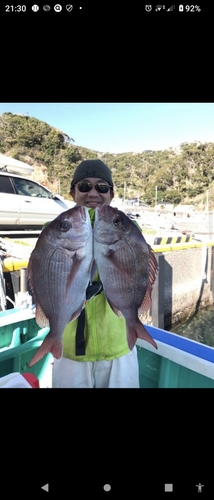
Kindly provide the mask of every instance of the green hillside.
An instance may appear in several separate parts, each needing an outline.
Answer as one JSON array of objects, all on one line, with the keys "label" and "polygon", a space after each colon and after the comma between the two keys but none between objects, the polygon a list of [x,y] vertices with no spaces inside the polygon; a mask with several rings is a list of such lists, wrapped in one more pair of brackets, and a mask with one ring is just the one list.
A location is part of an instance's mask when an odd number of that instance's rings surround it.
[{"label": "green hillside", "polygon": [[[34,166],[35,170],[34,178],[55,191],[56,186],[60,186],[60,193],[68,198],[70,183],[75,167],[84,159],[93,158],[100,158],[107,163],[112,171],[115,184],[115,196],[124,197],[124,185],[126,189],[126,198],[133,198],[138,197],[142,201],[154,207],[155,200],[174,203],[192,203],[198,208],[205,209],[207,197],[207,190],[209,189],[210,211],[214,206],[214,143],[182,143],[179,148],[160,151],[144,151],[137,153],[111,154],[107,152],[100,152],[91,150],[75,145],[75,140],[65,133],[38,119],[24,115],[18,115],[10,113],[5,113],[0,116],[0,153],[5,154]],[[75,136],[75,129],[72,134]]]}]

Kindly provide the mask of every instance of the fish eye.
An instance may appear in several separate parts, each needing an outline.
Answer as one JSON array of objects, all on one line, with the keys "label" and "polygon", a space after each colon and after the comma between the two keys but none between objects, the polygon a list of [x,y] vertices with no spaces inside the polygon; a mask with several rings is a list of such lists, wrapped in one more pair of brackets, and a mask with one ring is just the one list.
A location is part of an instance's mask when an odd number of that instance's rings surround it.
[{"label": "fish eye", "polygon": [[117,215],[113,220],[113,224],[117,227],[121,227],[123,224],[123,222],[120,216]]},{"label": "fish eye", "polygon": [[71,223],[69,221],[65,220],[60,224],[60,228],[62,232],[67,232],[71,227]]}]

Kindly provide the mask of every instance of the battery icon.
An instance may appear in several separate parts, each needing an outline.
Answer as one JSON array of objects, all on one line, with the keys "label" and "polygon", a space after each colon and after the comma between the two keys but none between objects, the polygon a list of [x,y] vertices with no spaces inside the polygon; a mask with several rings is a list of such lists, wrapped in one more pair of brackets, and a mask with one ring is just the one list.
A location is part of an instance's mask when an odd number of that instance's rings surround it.
[{"label": "battery icon", "polygon": [[184,9],[183,5],[179,5],[179,11],[183,11]]}]

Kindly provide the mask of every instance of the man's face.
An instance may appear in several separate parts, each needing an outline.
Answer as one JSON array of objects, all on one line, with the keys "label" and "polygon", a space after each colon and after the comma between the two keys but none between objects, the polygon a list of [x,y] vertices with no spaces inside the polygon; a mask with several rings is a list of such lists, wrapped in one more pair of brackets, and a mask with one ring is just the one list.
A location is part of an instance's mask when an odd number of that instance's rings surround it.
[{"label": "man's face", "polygon": [[[113,200],[114,194],[111,189],[106,193],[101,193],[96,190],[94,186],[97,184],[100,184],[108,186],[107,182],[99,178],[92,178],[88,177],[78,182],[70,192],[71,195],[76,204],[85,206],[89,208],[93,208],[100,207],[104,204],[110,205],[112,198]],[[82,185],[84,183],[89,183],[93,186],[91,190],[86,192],[82,192],[78,189],[78,185]]]}]

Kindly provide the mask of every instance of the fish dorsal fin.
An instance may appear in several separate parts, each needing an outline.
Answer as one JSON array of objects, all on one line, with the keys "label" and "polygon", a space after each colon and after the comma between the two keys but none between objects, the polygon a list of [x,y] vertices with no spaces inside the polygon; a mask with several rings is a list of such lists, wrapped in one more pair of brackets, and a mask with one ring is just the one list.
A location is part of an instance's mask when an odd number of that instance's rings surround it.
[{"label": "fish dorsal fin", "polygon": [[41,328],[44,327],[49,327],[50,325],[49,320],[45,314],[40,304],[41,303],[36,303],[36,309],[35,318],[37,323]]},{"label": "fish dorsal fin", "polygon": [[32,253],[29,259],[27,270],[27,276],[31,290],[33,293],[34,291],[33,275],[32,270]]},{"label": "fish dorsal fin", "polygon": [[148,311],[151,307],[151,298],[153,286],[157,276],[158,270],[158,264],[152,248],[149,244],[148,246],[149,252],[149,273],[147,290],[141,305],[140,306],[138,310],[138,314],[143,314],[143,312]]}]

